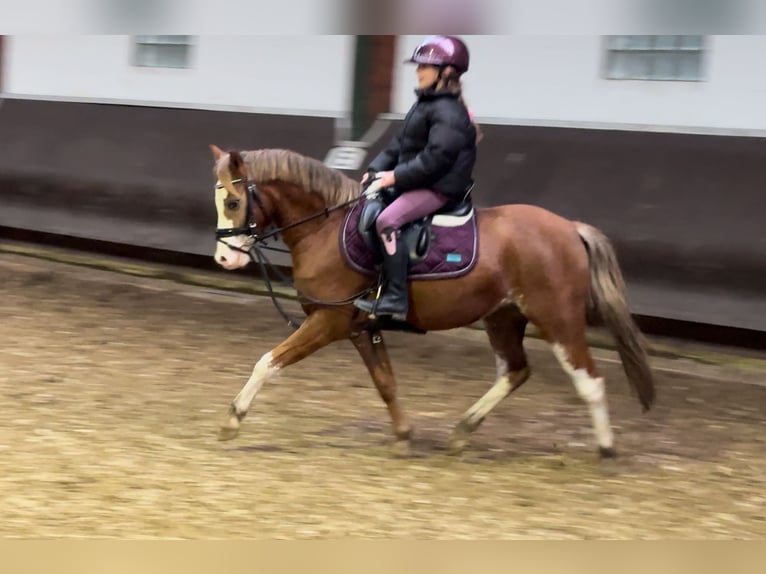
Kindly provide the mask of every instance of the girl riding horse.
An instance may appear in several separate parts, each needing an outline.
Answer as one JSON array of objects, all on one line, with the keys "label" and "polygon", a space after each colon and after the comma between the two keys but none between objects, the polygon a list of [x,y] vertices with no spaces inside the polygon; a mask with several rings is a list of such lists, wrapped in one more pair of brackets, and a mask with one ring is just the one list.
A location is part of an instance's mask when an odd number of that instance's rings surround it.
[{"label": "girl riding horse", "polygon": [[461,95],[461,76],[469,69],[469,52],[462,40],[449,36],[431,36],[417,47],[408,62],[417,63],[416,71],[418,82],[417,99],[405,118],[402,130],[372,162],[362,179],[363,185],[375,171],[382,187],[394,187],[400,195],[381,213],[376,222],[376,229],[383,242],[383,269],[387,283],[379,300],[357,299],[354,305],[370,314],[389,315],[395,320],[405,321],[408,309],[408,253],[401,240],[401,228],[406,224],[431,214],[448,204],[464,199],[473,184],[472,174],[476,158],[477,129]]}]

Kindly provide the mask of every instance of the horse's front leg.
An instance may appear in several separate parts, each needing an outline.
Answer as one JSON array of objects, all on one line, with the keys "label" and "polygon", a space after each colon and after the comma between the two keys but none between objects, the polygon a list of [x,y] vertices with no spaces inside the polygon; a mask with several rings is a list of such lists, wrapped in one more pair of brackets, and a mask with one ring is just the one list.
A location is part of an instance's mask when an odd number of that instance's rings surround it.
[{"label": "horse's front leg", "polygon": [[375,330],[363,330],[358,333],[354,333],[351,337],[352,342],[362,358],[380,395],[387,407],[391,418],[394,435],[396,439],[394,449],[397,454],[408,454],[412,429],[411,424],[401,408],[397,395],[397,386],[381,331]]},{"label": "horse's front leg", "polygon": [[349,337],[351,330],[349,316],[330,310],[319,310],[308,317],[298,330],[268,353],[264,354],[256,364],[250,377],[230,406],[225,422],[220,428],[218,436],[219,440],[230,440],[237,436],[242,421],[245,417],[253,401],[265,382],[273,377],[286,367],[299,361],[332,342]]}]

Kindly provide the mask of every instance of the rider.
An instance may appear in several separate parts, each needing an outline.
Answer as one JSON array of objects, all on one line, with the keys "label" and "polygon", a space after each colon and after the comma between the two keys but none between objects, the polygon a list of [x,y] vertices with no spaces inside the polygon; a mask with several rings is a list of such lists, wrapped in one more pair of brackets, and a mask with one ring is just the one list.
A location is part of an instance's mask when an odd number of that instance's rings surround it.
[{"label": "rider", "polygon": [[418,87],[415,91],[417,99],[405,118],[400,132],[385,149],[371,163],[361,181],[365,183],[372,173],[376,173],[382,188],[395,186],[400,195],[377,218],[376,229],[383,242],[384,250],[383,268],[388,283],[380,300],[358,299],[353,304],[366,312],[392,316],[395,320],[406,320],[408,305],[407,281],[408,253],[400,240],[401,228],[406,224],[431,214],[450,203],[463,200],[473,183],[472,174],[476,157],[477,127],[461,95],[461,76],[469,68],[469,51],[461,40],[452,36],[429,36],[417,47],[408,62],[417,64]]}]

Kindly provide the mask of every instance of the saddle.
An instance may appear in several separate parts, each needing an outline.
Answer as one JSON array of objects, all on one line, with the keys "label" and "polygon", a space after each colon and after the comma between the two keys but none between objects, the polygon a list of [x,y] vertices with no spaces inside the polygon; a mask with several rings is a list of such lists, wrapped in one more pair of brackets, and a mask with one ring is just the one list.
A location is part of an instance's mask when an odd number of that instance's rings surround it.
[{"label": "saddle", "polygon": [[[407,224],[401,228],[401,240],[408,250],[410,266],[416,264],[424,260],[427,256],[435,238],[433,227],[461,227],[473,217],[473,206],[470,188],[461,200],[448,204],[430,215]],[[383,254],[381,241],[376,229],[376,221],[381,212],[396,199],[399,195],[394,189],[389,188],[379,190],[376,198],[367,200],[362,209],[358,225],[358,232],[367,248],[372,252],[376,260],[382,259]]]}]

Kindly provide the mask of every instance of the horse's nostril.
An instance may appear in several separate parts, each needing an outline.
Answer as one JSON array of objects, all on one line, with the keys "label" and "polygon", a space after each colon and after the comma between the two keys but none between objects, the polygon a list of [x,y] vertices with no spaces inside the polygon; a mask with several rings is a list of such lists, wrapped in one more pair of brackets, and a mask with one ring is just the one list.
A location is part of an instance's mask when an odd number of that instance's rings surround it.
[{"label": "horse's nostril", "polygon": [[220,256],[220,262],[226,262],[227,260],[225,256]]}]

